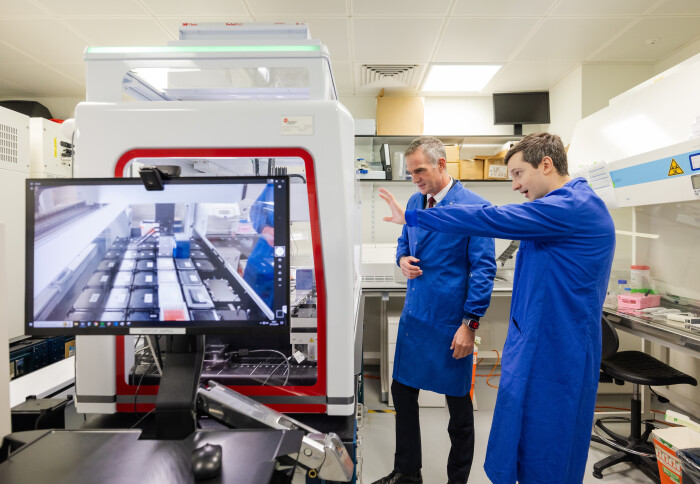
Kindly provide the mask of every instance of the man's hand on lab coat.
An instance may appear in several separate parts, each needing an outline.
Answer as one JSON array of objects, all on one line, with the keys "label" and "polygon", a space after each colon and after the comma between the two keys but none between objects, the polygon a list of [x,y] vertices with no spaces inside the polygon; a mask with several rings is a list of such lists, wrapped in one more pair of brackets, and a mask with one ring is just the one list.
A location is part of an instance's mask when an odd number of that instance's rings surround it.
[{"label": "man's hand on lab coat", "polygon": [[402,225],[406,223],[404,215],[405,211],[397,202],[393,195],[387,190],[383,188],[379,188],[379,196],[387,202],[390,208],[392,213],[392,217],[384,217],[383,220],[386,221],[391,222]]},{"label": "man's hand on lab coat", "polygon": [[473,353],[475,337],[475,331],[469,328],[464,324],[460,324],[459,328],[455,334],[450,349],[455,351],[453,353],[453,358],[460,359]]},{"label": "man's hand on lab coat", "polygon": [[413,279],[423,274],[422,270],[418,266],[414,264],[420,261],[420,260],[412,256],[405,256],[400,259],[400,267],[403,274],[407,279]]}]

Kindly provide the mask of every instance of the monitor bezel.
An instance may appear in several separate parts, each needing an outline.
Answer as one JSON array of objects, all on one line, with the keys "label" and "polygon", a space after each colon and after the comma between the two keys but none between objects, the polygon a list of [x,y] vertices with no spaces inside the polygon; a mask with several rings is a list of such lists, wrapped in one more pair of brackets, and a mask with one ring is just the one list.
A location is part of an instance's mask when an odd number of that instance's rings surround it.
[{"label": "monitor bezel", "polygon": [[[268,336],[273,340],[289,338],[291,318],[290,310],[290,290],[285,291],[284,304],[287,308],[283,325],[273,326],[250,325],[236,326],[234,321],[140,321],[136,326],[93,326],[37,327],[29,324],[34,322],[33,286],[34,274],[34,259],[33,255],[34,237],[34,210],[35,198],[30,186],[38,184],[44,186],[89,185],[143,185],[141,178],[72,178],[68,179],[30,178],[26,180],[25,251],[25,299],[24,324],[25,334],[32,336],[115,335],[137,335],[144,334],[155,335],[202,334],[223,335]],[[284,218],[287,222],[283,238],[286,249],[283,266],[284,280],[289,281],[290,269],[290,226],[290,177],[286,175],[270,175],[265,176],[178,177],[166,180],[164,190],[170,185],[235,184],[253,183],[258,184],[265,184],[272,180],[284,180],[285,202]],[[277,232],[274,238],[279,241]]]},{"label": "monitor bezel", "polygon": [[[551,121],[551,105],[549,99],[549,91],[532,91],[528,92],[510,92],[492,93],[493,107],[494,125],[511,125],[534,124],[549,124]],[[525,120],[509,119],[505,120],[501,119],[497,119],[497,102],[503,102],[503,98],[507,96],[517,96],[528,97],[539,96],[541,95],[546,95],[547,105],[547,119],[543,118],[535,120]]]}]

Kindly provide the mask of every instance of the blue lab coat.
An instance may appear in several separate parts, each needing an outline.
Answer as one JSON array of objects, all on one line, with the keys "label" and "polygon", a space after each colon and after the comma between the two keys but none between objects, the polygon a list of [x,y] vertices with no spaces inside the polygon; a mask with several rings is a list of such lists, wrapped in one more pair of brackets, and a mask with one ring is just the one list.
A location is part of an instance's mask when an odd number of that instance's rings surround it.
[{"label": "blue lab coat", "polygon": [[[244,279],[258,294],[268,307],[272,307],[274,282],[274,256],[273,247],[261,236],[256,243],[247,261],[244,273]],[[274,227],[274,186],[268,183],[250,209],[250,220],[256,232],[260,234],[266,226]]]},{"label": "blue lab coat", "polygon": [[601,316],[615,245],[614,224],[603,202],[582,178],[576,178],[538,200],[500,207],[478,206],[452,206],[442,210],[424,210],[406,214],[407,224],[445,233],[491,236],[522,241],[517,256],[509,327],[503,355],[500,384],[487,451],[485,471],[495,484],[528,483],[582,483],[589,447],[601,358]]},{"label": "blue lab coat", "polygon": [[[464,317],[470,318],[483,316],[489,304],[496,269],[493,239],[463,235],[454,236],[427,231],[420,228],[404,226],[397,248],[397,264],[402,256],[411,255],[421,260],[416,264],[424,271],[421,276],[407,281],[407,292],[398,332],[392,378],[408,386],[453,396],[463,396],[468,393],[471,383],[472,356],[454,360],[450,348],[452,340]],[[436,207],[466,204],[489,205],[487,201],[456,182]],[[408,200],[407,209],[424,208],[426,197],[417,192]]]}]

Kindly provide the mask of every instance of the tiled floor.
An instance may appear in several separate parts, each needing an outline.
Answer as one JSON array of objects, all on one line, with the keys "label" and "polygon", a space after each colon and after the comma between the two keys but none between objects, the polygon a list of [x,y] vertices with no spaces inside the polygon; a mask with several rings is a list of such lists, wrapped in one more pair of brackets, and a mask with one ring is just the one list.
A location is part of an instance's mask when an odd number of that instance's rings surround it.
[{"label": "tiled floor", "polygon": [[[366,414],[359,435],[361,439],[362,467],[362,483],[369,484],[392,471],[395,445],[394,440],[394,415],[390,413],[370,413]],[[449,440],[446,428],[449,416],[446,408],[421,408],[421,425],[423,460],[423,478],[425,484],[443,484],[447,482],[446,463],[449,447]],[[469,479],[469,483],[480,484],[490,483],[483,468],[489,431],[492,419],[497,390],[488,386],[484,378],[477,378],[475,389],[478,409],[475,413],[475,430],[476,440],[474,462]],[[590,449],[584,484],[604,483],[640,483],[651,482],[642,472],[625,464],[620,464],[605,472],[602,481],[592,477],[592,467],[594,463],[613,453],[597,445]],[[379,379],[365,378],[365,406],[369,409],[392,410],[379,400]],[[629,407],[629,401],[623,397],[612,401],[605,401],[605,405]],[[618,431],[623,434],[627,434],[624,424]],[[491,384],[498,385],[498,379],[491,379]],[[372,368],[367,371],[372,374]]]}]

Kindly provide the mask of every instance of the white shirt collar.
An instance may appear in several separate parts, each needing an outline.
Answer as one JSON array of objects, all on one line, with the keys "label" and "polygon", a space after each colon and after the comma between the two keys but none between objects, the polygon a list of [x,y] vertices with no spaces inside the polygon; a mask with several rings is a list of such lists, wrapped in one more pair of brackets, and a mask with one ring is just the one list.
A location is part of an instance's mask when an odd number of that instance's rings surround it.
[{"label": "white shirt collar", "polygon": [[436,200],[435,205],[436,205],[442,201],[447,194],[451,188],[454,182],[454,180],[450,176],[450,180],[446,186],[438,193],[434,195],[430,194],[427,195],[426,202],[432,195],[435,200]]}]

